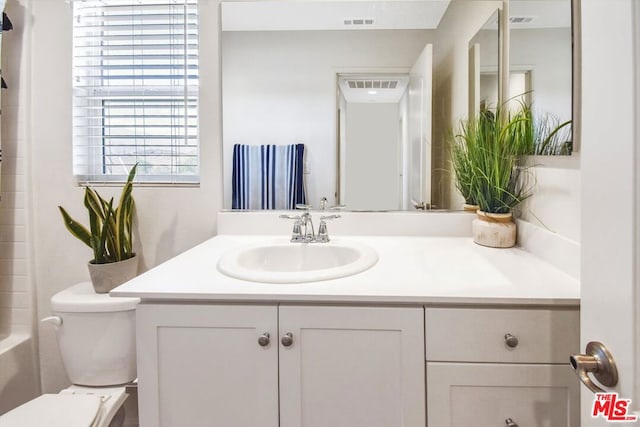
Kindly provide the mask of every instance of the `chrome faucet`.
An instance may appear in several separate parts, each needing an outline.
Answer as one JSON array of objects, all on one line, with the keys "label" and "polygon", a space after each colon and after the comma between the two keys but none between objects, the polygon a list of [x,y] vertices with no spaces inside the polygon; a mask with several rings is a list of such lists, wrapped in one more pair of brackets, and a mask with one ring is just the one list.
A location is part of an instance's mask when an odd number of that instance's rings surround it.
[{"label": "chrome faucet", "polygon": [[316,236],[311,214],[308,212],[309,206],[303,205],[297,205],[296,207],[300,209],[304,209],[308,210],[300,215],[280,215],[280,218],[287,219],[291,219],[295,221],[293,227],[290,241],[296,243],[326,243],[330,240],[328,235],[326,221],[329,220],[340,218],[340,215],[335,215],[321,216],[317,235]]},{"label": "chrome faucet", "polygon": [[291,242],[310,243],[315,242],[316,240],[315,232],[311,215],[308,211],[312,206],[297,204],[296,209],[306,210],[300,215],[280,215],[280,218],[295,220],[292,231]]}]

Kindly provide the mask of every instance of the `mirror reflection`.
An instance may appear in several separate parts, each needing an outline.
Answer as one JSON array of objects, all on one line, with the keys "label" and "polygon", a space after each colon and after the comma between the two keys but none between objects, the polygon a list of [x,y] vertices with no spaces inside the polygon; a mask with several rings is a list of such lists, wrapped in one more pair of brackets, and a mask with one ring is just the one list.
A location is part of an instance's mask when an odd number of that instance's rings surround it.
[{"label": "mirror reflection", "polygon": [[496,11],[469,43],[469,117],[475,117],[480,110],[495,109],[499,104],[499,33],[498,29],[499,17],[499,13]]},{"label": "mirror reflection", "polygon": [[[346,205],[350,210],[411,210],[452,206],[444,137],[452,122],[469,114],[469,43],[493,17],[502,1],[328,1],[222,2],[222,56],[224,207],[242,209],[291,209],[298,203],[307,203],[317,208],[325,198],[327,207]],[[486,54],[498,59],[498,44],[486,41]],[[497,63],[490,70],[480,62],[479,72],[498,70]],[[485,39],[479,42],[485,51]]]},{"label": "mirror reflection", "polygon": [[[572,120],[572,19],[571,0],[540,1],[536,0],[512,0],[510,4],[510,64],[509,97],[516,97],[525,92],[524,101],[532,105],[537,127],[542,128],[540,133],[547,135],[555,128]],[[572,140],[571,123],[561,128],[550,141],[538,141],[535,154],[552,155],[569,155],[572,150]]]}]

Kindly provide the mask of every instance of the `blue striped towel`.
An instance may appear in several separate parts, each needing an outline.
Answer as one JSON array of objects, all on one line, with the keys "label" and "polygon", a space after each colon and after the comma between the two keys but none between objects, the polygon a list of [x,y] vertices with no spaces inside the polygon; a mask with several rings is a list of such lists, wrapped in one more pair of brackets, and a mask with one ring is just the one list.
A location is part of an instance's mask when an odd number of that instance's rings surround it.
[{"label": "blue striped towel", "polygon": [[280,145],[254,145],[235,144],[233,154],[232,193],[232,209],[294,209],[296,204],[306,204],[306,199],[303,174],[304,144]]}]

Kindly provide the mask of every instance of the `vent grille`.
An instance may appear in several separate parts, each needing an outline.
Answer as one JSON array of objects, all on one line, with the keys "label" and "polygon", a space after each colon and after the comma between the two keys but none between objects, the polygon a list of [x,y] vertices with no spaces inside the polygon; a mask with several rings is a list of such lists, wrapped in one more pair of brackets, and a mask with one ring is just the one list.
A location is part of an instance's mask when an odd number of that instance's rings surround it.
[{"label": "vent grille", "polygon": [[398,85],[398,80],[348,80],[347,83],[350,89],[395,89]]},{"label": "vent grille", "polygon": [[517,16],[515,17],[510,17],[510,23],[517,24],[529,23],[533,21],[535,19],[532,17],[526,17],[522,16],[518,17]]},{"label": "vent grille", "polygon": [[362,25],[373,25],[375,21],[371,18],[355,18],[351,19],[344,19],[343,21],[344,25],[357,25],[355,26]]}]

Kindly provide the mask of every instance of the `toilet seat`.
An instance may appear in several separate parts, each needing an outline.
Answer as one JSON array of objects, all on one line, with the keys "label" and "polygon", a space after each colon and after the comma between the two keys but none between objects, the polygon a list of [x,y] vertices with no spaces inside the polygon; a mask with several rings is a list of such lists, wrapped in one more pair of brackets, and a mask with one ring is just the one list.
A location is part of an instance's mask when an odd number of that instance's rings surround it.
[{"label": "toilet seat", "polygon": [[72,386],[58,394],[45,394],[18,407],[0,417],[0,427],[106,427],[127,398],[124,387],[107,387],[95,388],[76,386]]}]

